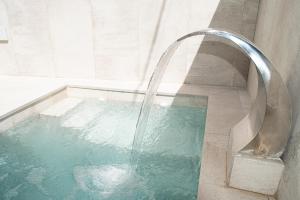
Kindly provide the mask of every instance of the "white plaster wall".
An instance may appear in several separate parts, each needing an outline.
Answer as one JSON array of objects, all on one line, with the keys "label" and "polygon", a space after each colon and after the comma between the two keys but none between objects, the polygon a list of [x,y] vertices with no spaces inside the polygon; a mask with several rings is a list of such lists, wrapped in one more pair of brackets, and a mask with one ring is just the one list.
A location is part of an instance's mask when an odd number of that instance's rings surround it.
[{"label": "white plaster wall", "polygon": [[[14,50],[11,45],[3,42],[4,43],[0,43],[0,58],[1,62],[0,67],[0,72],[3,74],[12,75],[16,75],[18,72],[15,59],[14,58]],[[6,8],[4,3],[2,2],[4,1],[0,1],[0,26],[8,35],[8,16]]]},{"label": "white plaster wall", "polygon": [[101,79],[118,80],[116,79],[125,80],[136,80],[139,74],[138,73],[139,37],[138,27],[139,19],[139,0],[131,0],[129,4],[127,1],[117,0],[108,1],[104,0],[91,0],[92,4],[95,33],[95,56],[96,64],[95,73],[96,77]]},{"label": "white plaster wall", "polygon": [[[4,23],[9,33],[9,44],[0,44],[0,55],[1,61],[0,74],[41,76],[109,80],[136,81],[148,80],[159,58],[168,45],[179,37],[190,32],[209,27],[224,28],[244,35],[252,40],[255,29],[258,0],[133,0],[129,1],[117,0],[0,0],[0,22]],[[222,85],[244,87],[248,73],[248,59],[231,49],[219,48],[218,41],[207,39],[205,45],[201,44],[202,37],[189,42],[179,49],[171,63],[164,78],[164,82],[184,82],[192,84]]]},{"label": "white plaster wall", "polygon": [[53,46],[53,52],[55,65],[54,67],[55,73],[57,77],[84,78],[89,79],[94,78],[94,71],[95,65],[94,61],[93,26],[91,5],[89,0],[48,0],[47,3],[50,28],[51,42]]},{"label": "white plaster wall", "polygon": [[47,7],[44,0],[2,0],[7,14],[9,38],[9,47],[12,51],[17,71],[11,73],[19,75],[49,76],[55,76],[53,65],[53,51],[50,39],[49,25]]},{"label": "white plaster wall", "polygon": [[[300,9],[300,0],[290,0],[286,1],[278,0],[261,0],[260,2],[258,19],[255,37],[255,42],[266,54],[269,59],[273,62],[274,66],[279,72],[287,85],[291,97],[293,112],[292,131],[292,135],[289,141],[287,149],[284,154],[283,158],[285,165],[285,170],[280,185],[278,193],[278,200],[293,200],[300,199],[300,98],[299,94],[300,88]],[[249,85],[251,86],[255,80],[254,73],[249,73]]]}]

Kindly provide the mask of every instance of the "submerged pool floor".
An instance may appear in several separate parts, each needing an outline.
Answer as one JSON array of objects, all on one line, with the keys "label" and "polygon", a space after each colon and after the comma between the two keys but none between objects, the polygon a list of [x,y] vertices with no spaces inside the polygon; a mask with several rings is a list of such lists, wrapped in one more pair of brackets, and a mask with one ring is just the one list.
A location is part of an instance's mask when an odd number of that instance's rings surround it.
[{"label": "submerged pool floor", "polygon": [[200,167],[201,153],[206,113],[206,107],[195,107],[175,106],[163,107],[155,105],[152,109],[142,147],[142,153],[138,155],[139,161],[137,166],[133,168],[131,164],[131,148],[140,105],[132,103],[111,101],[111,102],[90,99],[84,101],[75,108],[62,117],[56,117],[40,116],[31,118],[0,135],[0,199],[42,200],[47,199],[97,199],[120,200],[154,199],[161,200],[168,199],[181,200],[196,199]]}]

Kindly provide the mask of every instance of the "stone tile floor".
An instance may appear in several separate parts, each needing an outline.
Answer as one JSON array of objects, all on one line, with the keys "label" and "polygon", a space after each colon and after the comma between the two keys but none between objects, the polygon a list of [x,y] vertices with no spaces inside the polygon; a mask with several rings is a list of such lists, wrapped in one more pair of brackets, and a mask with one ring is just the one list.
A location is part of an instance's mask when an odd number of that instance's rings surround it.
[{"label": "stone tile floor", "polygon": [[[168,93],[172,93],[176,92],[208,96],[208,109],[206,127],[204,142],[204,152],[201,171],[199,189],[199,199],[204,200],[275,200],[271,197],[227,187],[225,183],[227,142],[230,128],[247,114],[250,105],[248,93],[245,89],[237,88],[230,88],[211,86],[200,86],[165,84],[160,87],[159,92]],[[61,89],[68,85],[79,87],[106,89],[117,89],[127,91],[144,91],[147,84],[129,83],[125,83],[105,81],[75,80],[56,79],[25,77],[20,77],[0,76],[0,92],[1,96],[0,103],[0,120],[8,114],[17,110],[46,95],[50,92],[53,92]]]}]

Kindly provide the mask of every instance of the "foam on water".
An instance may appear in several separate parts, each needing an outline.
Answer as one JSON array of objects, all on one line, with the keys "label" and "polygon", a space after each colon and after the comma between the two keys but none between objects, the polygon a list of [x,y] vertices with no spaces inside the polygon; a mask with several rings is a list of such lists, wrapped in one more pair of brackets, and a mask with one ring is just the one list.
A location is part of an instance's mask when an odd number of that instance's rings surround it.
[{"label": "foam on water", "polygon": [[[47,199],[107,199],[111,200],[160,199],[196,199],[200,165],[202,141],[206,111],[205,107],[193,107],[177,106],[163,107],[156,105],[152,107],[143,143],[143,152],[139,156],[140,161],[138,167],[133,171],[130,161],[132,144],[137,117],[141,105],[127,102],[110,102],[95,100],[86,100],[66,115],[58,118],[44,116],[32,118],[0,135],[0,199],[20,199],[24,200]],[[87,113],[93,109],[93,118],[88,120],[81,128],[64,127],[63,123],[75,116],[80,119],[79,113]]]}]

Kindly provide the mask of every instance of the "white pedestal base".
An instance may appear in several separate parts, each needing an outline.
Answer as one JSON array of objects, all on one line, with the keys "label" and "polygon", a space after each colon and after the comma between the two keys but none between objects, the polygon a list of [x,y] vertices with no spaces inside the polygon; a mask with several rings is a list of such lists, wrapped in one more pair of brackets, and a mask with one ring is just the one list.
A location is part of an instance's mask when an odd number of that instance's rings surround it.
[{"label": "white pedestal base", "polygon": [[268,195],[274,195],[278,188],[279,183],[284,167],[282,160],[278,158],[274,159],[259,158],[259,157],[240,154],[236,154],[232,155],[227,155],[232,157],[228,161],[228,172],[227,181],[229,186],[240,189],[251,191]]}]

